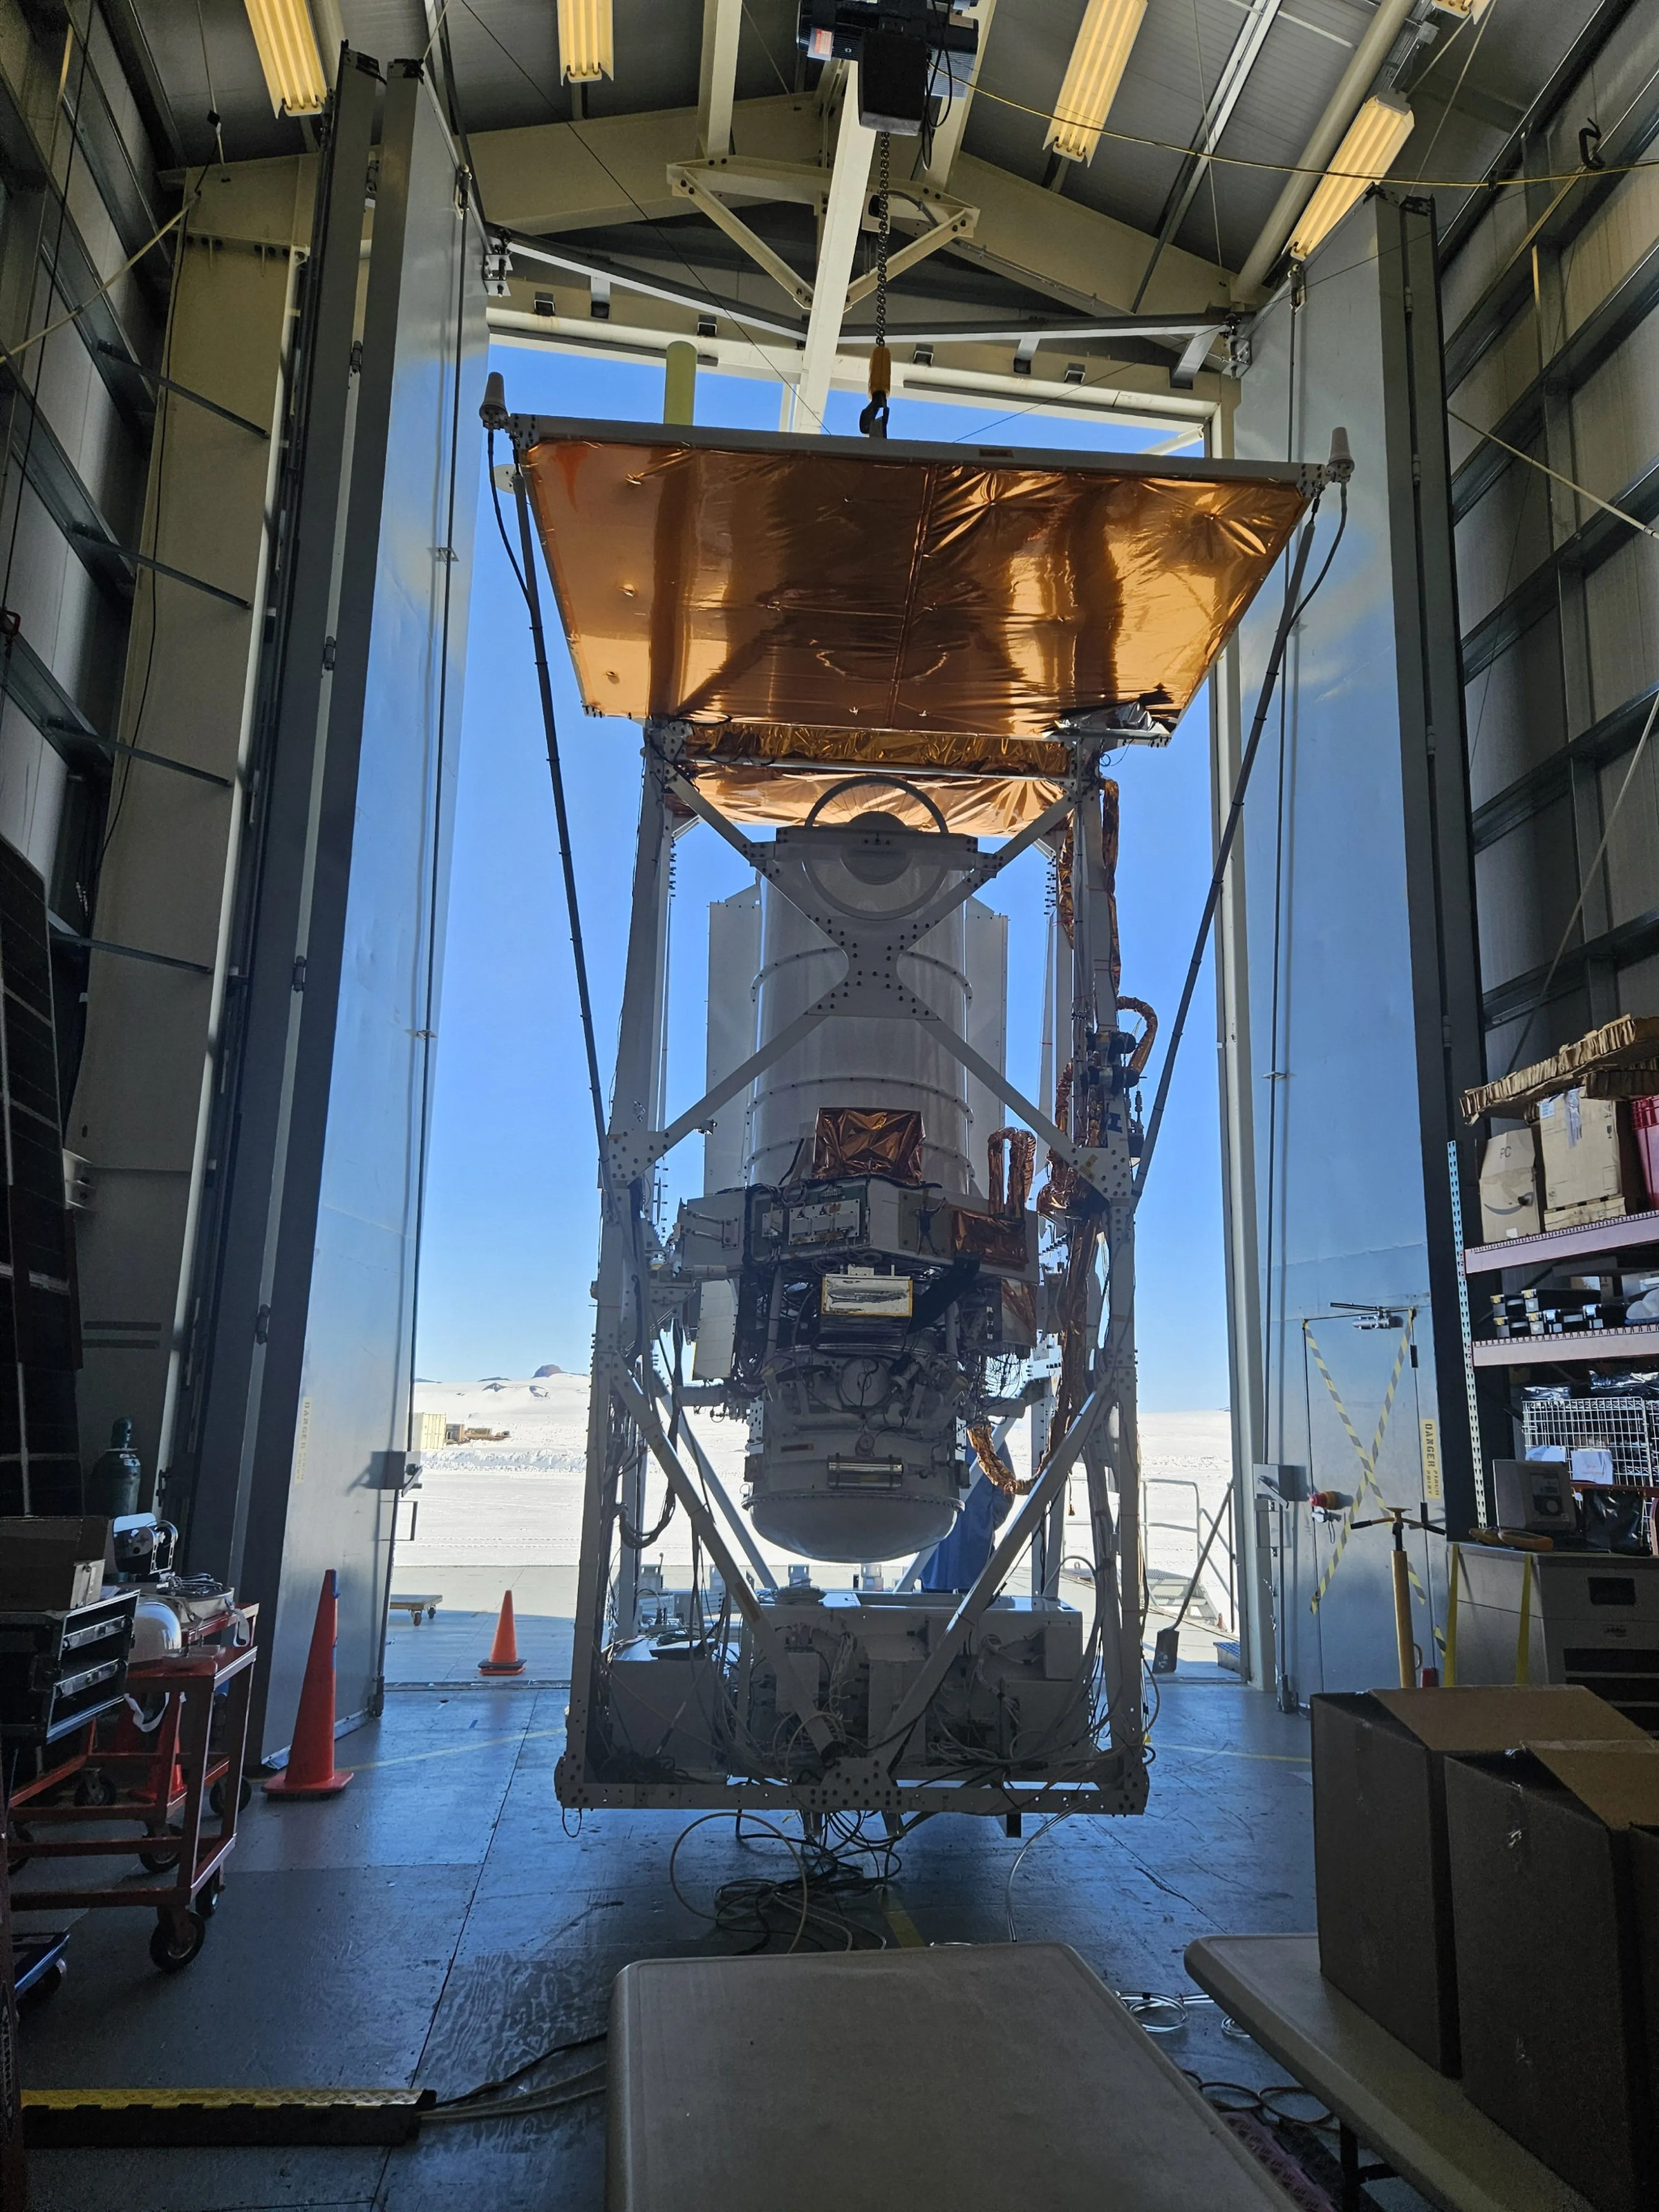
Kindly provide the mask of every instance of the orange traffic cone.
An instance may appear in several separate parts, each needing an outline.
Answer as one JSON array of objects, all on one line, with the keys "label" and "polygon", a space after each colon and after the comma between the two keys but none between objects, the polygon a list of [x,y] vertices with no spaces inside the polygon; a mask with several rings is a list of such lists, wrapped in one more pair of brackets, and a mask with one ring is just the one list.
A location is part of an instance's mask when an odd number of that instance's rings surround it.
[{"label": "orange traffic cone", "polygon": [[352,1778],[352,1773],[334,1768],[335,1667],[337,1607],[337,1571],[329,1569],[324,1575],[287,1767],[262,1785],[268,1796],[305,1798],[330,1796],[343,1790]]},{"label": "orange traffic cone", "polygon": [[517,1654],[513,1598],[510,1589],[504,1594],[489,1659],[479,1663],[479,1672],[486,1675],[516,1675],[524,1670],[525,1662]]}]

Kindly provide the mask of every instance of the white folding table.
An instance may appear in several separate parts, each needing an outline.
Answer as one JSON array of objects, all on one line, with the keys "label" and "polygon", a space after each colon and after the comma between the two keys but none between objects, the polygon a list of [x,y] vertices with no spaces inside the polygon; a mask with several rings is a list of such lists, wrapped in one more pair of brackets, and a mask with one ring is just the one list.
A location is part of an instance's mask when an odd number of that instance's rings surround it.
[{"label": "white folding table", "polygon": [[1290,2212],[1289,2199],[1079,1956],[1064,1945],[1036,1943],[801,1955],[645,1960],[624,1968],[614,1985],[610,2039],[608,2206],[614,2212],[1006,2212],[1020,2205],[1075,2212]]},{"label": "white folding table", "polygon": [[[1340,2124],[1345,2212],[1358,2203],[1362,2181],[1384,2171],[1402,2177],[1442,2212],[1593,2212],[1585,2200],[1471,2105],[1460,2087],[1416,2056],[1321,1977],[1315,1935],[1228,1936],[1194,1941],[1184,1954],[1193,1980],[1334,2114]],[[1382,2169],[1361,2164],[1362,2144],[1386,2161]]]}]

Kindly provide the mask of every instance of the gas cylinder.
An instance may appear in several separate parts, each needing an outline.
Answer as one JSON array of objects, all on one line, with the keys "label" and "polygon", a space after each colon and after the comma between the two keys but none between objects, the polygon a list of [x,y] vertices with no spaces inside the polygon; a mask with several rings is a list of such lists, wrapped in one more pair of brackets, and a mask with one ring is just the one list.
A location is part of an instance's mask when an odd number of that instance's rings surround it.
[{"label": "gas cylinder", "polygon": [[132,1446],[132,1421],[124,1416],[112,1422],[109,1448],[95,1462],[85,1487],[87,1511],[115,1519],[137,1512],[143,1479],[142,1462]]}]

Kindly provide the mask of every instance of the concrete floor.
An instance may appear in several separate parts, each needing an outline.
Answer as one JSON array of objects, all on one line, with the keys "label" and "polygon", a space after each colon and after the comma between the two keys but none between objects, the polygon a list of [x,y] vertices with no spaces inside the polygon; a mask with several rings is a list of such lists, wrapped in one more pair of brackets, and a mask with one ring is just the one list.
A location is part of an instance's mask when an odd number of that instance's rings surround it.
[{"label": "concrete floor", "polygon": [[[388,1697],[385,1717],[341,1744],[357,1779],[337,1800],[283,1806],[256,1799],[203,1955],[180,1976],[160,1975],[147,1958],[148,1911],[87,1913],[73,1926],[68,1982],[25,2019],[24,2058],[28,2085],[426,2085],[447,2097],[605,2026],[611,1978],[629,1960],[726,1946],[670,1892],[665,1871],[678,1816],[615,1814],[567,1826],[551,1786],[562,1732],[563,1695],[473,1680]],[[1118,1990],[1188,1990],[1181,1954],[1200,1933],[1310,1928],[1313,1916],[1307,1725],[1235,1684],[1176,1677],[1164,1687],[1151,1807],[1141,1820],[1058,1825],[1025,1858],[1011,1899],[1018,1937],[1067,1941]],[[495,2212],[598,2212],[604,2201],[604,2106],[600,2098],[558,2114],[432,2130],[408,2149],[36,2154],[31,2166],[33,2212],[256,2212],[258,2208],[374,2207],[376,2212],[450,2212],[459,2194]],[[1006,1942],[1009,1875],[1020,1846],[992,1824],[940,1818],[910,1838],[884,1916],[892,1941]],[[1261,2086],[1280,2070],[1206,2007],[1162,2047],[1201,2077]],[[680,1856],[680,1886],[697,1902],[755,1863],[723,1823],[702,1830]],[[564,2059],[526,2083],[554,2079],[589,2059]],[[1416,2203],[1395,2185],[1378,2203]]]}]

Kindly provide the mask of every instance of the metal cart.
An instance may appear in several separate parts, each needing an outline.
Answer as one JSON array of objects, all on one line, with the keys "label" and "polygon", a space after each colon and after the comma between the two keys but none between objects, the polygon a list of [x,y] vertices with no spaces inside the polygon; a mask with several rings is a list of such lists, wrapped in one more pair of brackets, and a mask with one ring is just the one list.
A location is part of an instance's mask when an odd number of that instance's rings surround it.
[{"label": "metal cart", "polygon": [[[166,1887],[29,1889],[14,1893],[14,1906],[35,1911],[134,1906],[155,1911],[157,1923],[150,1942],[151,1959],[165,1972],[179,1972],[198,1954],[222,1888],[222,1868],[234,1844],[256,1645],[205,1647],[131,1667],[126,1678],[130,1692],[142,1701],[161,1695],[163,1706],[139,1748],[99,1748],[90,1725],[76,1753],[14,1791],[9,1852],[13,1869],[32,1860],[138,1856],[149,1870],[175,1875]],[[119,1836],[38,1836],[40,1824],[72,1827],[136,1820],[151,1842]],[[73,1781],[79,1784],[97,1777],[100,1786],[79,1790],[85,1802],[46,1804],[43,1801]],[[27,1827],[18,1824],[32,1805],[40,1809]],[[216,1706],[220,1715],[218,1745],[213,1743]]]}]

